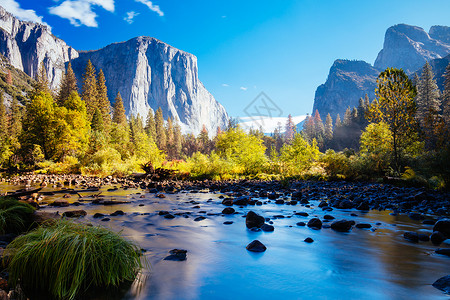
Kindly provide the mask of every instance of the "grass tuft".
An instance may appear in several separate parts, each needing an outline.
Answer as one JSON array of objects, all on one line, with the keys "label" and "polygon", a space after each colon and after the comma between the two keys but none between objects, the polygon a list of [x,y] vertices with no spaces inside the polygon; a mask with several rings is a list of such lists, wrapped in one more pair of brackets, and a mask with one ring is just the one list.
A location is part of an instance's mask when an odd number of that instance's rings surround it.
[{"label": "grass tuft", "polygon": [[39,292],[47,293],[57,299],[74,299],[78,294],[86,292],[89,288],[117,286],[124,281],[133,281],[138,271],[142,266],[140,259],[140,251],[138,247],[125,239],[118,234],[101,227],[90,226],[68,221],[60,221],[53,225],[44,225],[25,235],[18,237],[7,247],[8,269],[10,276],[10,281],[13,286],[20,281],[21,285],[28,293]]},{"label": "grass tuft", "polygon": [[31,223],[32,214],[34,211],[33,207],[26,203],[20,202],[15,199],[4,197],[0,197],[0,235],[8,233],[20,233],[26,231],[29,227]]}]

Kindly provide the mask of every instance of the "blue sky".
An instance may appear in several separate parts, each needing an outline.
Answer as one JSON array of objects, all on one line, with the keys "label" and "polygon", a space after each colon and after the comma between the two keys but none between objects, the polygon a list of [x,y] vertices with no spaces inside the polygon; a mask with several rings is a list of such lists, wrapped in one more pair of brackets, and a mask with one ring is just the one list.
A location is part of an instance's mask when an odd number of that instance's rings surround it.
[{"label": "blue sky", "polygon": [[373,64],[378,52],[382,47],[385,32],[388,27],[400,23],[405,23],[422,27],[428,31],[431,25],[450,25],[450,0],[380,0],[376,1],[292,0],[275,1],[259,0],[199,1],[155,0],[0,0],[0,5],[13,8],[16,15],[31,20],[39,20],[51,26],[53,33],[78,50],[94,50],[115,42],[124,41],[140,35],[155,37],[175,47],[198,56],[199,76],[206,87],[233,117],[244,116],[243,109],[261,92],[265,92],[281,109],[284,115],[302,115],[311,112],[316,88],[325,81],[333,61],[339,58],[364,60]]}]

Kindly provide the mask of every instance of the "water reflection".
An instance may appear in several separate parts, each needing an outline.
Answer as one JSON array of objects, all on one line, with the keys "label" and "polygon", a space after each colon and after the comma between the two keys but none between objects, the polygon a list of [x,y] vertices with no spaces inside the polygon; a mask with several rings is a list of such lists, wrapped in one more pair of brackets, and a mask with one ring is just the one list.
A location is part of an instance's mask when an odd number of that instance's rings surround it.
[{"label": "water reflection", "polygon": [[[124,292],[118,292],[112,297],[105,295],[97,299],[278,299],[409,299],[413,296],[419,299],[449,299],[429,284],[450,272],[450,260],[445,256],[429,255],[435,248],[429,243],[412,244],[405,241],[402,236],[404,231],[430,230],[427,226],[403,216],[392,216],[387,212],[372,212],[365,214],[355,211],[343,211],[335,210],[330,213],[338,219],[350,219],[371,224],[375,230],[362,230],[354,228],[350,233],[338,233],[329,229],[313,230],[309,228],[296,226],[298,221],[306,221],[315,216],[322,218],[325,213],[317,207],[290,206],[270,204],[259,207],[237,208],[238,214],[226,217],[220,214],[223,208],[217,194],[183,194],[169,195],[163,200],[139,190],[126,190],[108,191],[104,188],[101,195],[119,200],[129,200],[131,204],[106,206],[91,205],[89,201],[75,209],[85,209],[88,213],[86,221],[97,223],[123,233],[127,237],[135,241],[146,251],[145,256],[150,266],[138,275],[138,279]],[[275,232],[252,232],[246,229],[244,216],[249,209],[272,219]],[[188,249],[186,262],[164,261],[170,249]],[[268,247],[266,252],[257,254],[249,252],[244,247],[254,239],[258,239]],[[127,215],[111,217],[109,223],[92,218],[95,213],[109,214],[122,209]],[[168,220],[156,213],[161,210],[165,210],[177,215],[175,219]],[[295,216],[294,211],[308,211],[309,217]],[[62,211],[75,208],[48,208],[44,211]],[[313,238],[315,243],[309,244],[302,241],[307,237]],[[48,201],[62,197],[62,195],[48,196]],[[197,216],[205,216],[206,220],[194,221]],[[89,200],[89,193],[84,193],[82,198]],[[76,195],[68,201],[80,201]],[[224,221],[233,221],[232,225],[223,225]],[[273,215],[282,215],[286,217],[273,219]],[[200,204],[192,204],[192,199]]]}]

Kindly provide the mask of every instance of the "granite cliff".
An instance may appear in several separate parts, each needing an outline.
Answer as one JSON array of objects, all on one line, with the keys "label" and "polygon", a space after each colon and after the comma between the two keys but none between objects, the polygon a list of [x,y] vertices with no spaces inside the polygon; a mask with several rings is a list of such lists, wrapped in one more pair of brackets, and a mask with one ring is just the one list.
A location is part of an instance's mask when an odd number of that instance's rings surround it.
[{"label": "granite cliff", "polygon": [[432,26],[428,34],[420,27],[403,24],[399,24],[391,27],[386,31],[383,49],[379,52],[373,67],[368,63],[361,61],[336,60],[331,68],[326,82],[317,88],[315,96],[313,112],[318,109],[321,115],[326,116],[329,112],[333,118],[339,113],[342,117],[347,107],[357,106],[360,98],[367,94],[371,100],[375,97],[376,80],[380,72],[389,67],[401,68],[410,75],[421,70],[427,60],[432,64],[439,85],[442,86],[442,74],[449,59],[450,49],[450,27],[442,26]]},{"label": "granite cliff", "polygon": [[197,59],[194,55],[184,52],[153,38],[147,37],[138,37],[125,42],[112,44],[96,51],[80,52],[69,46],[62,40],[54,36],[48,26],[19,20],[0,6],[0,54],[4,55],[10,64],[33,78],[39,70],[39,66],[43,61],[52,90],[58,89],[67,62],[71,60],[80,85],[86,63],[89,58],[97,70],[102,69],[105,75],[108,94],[110,101],[114,101],[117,91],[121,93],[127,113],[146,117],[150,108],[154,110],[161,106],[165,118],[170,117],[178,119],[184,132],[199,133],[204,125],[211,134],[215,134],[218,127],[224,128],[228,121],[228,116],[224,107],[216,101],[199,80],[198,75]]}]

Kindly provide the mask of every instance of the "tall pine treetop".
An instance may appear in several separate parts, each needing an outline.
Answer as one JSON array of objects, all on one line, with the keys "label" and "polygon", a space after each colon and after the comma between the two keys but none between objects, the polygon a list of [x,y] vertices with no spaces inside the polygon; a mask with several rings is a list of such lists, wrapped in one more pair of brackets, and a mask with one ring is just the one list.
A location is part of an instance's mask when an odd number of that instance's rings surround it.
[{"label": "tall pine treetop", "polygon": [[117,124],[126,124],[127,122],[125,111],[122,98],[120,94],[120,92],[118,92],[117,97],[116,95],[115,102],[113,108],[113,117],[112,121]]}]

